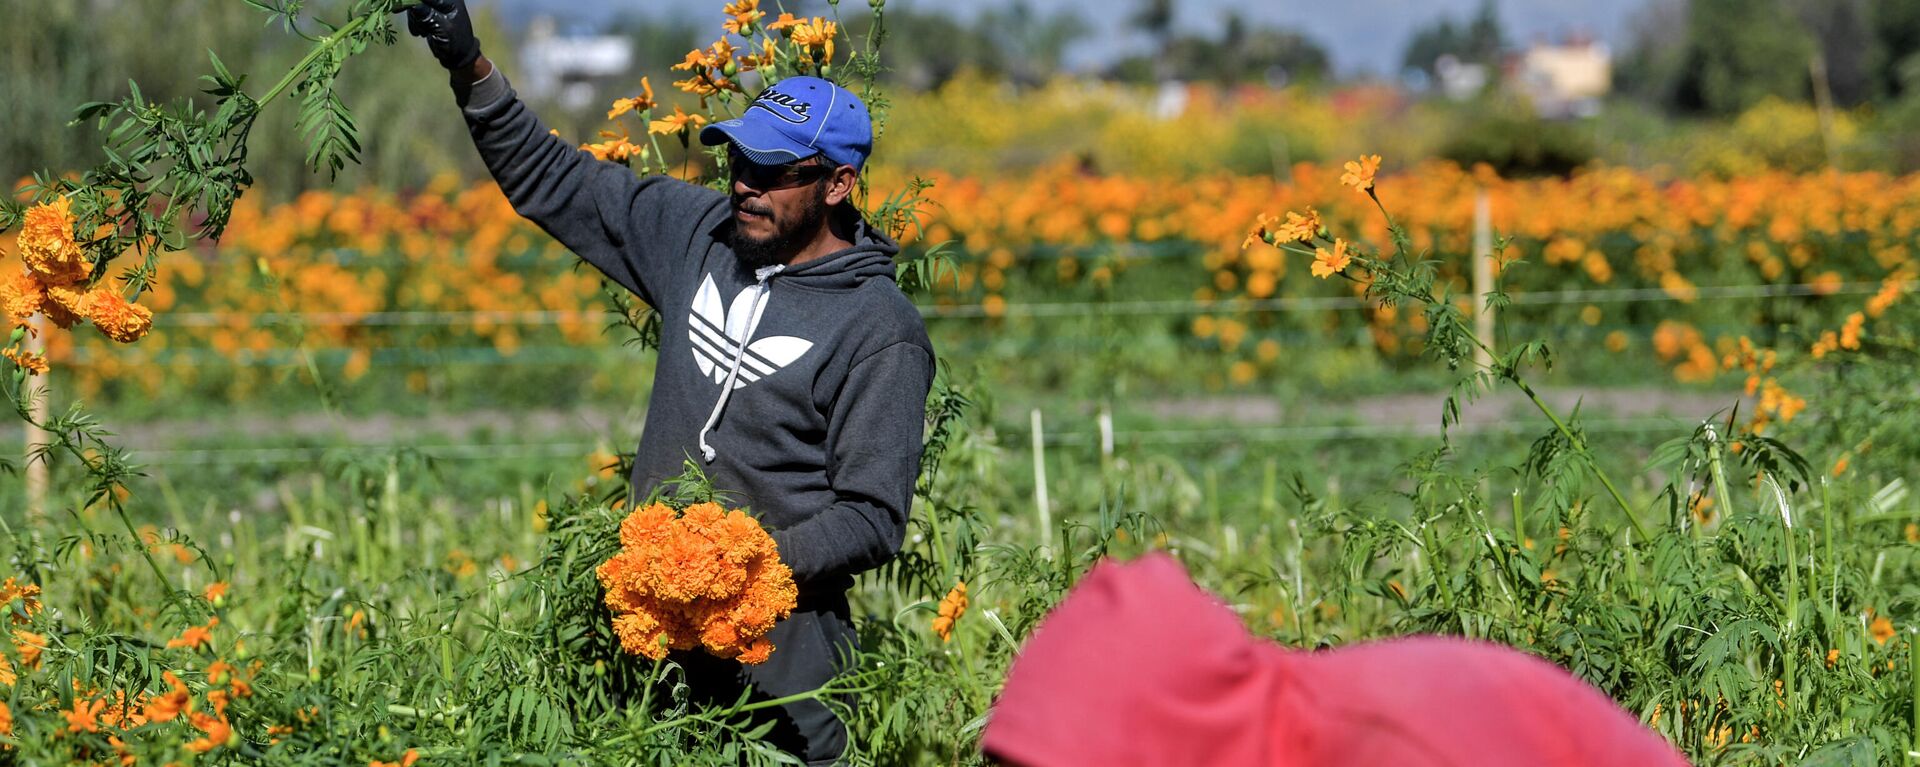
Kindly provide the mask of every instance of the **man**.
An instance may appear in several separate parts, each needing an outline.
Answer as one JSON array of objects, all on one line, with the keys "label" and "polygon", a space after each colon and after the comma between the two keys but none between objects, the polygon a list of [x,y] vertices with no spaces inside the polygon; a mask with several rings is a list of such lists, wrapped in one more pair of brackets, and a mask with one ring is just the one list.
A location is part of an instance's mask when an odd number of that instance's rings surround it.
[{"label": "man", "polygon": [[[693,460],[767,526],[800,587],[799,608],[769,634],[777,650],[757,667],[701,656],[680,658],[698,695],[730,704],[747,684],[761,700],[814,690],[834,676],[855,644],[845,593],[854,574],[886,563],[901,547],[920,457],[924,409],[934,370],[933,352],[918,312],[893,281],[896,244],[866,223],[849,201],[872,145],[872,128],[865,107],[853,94],[820,78],[788,78],[766,91],[737,119],[718,122],[701,132],[702,143],[730,145],[730,194],[660,176],[638,178],[624,166],[599,161],[550,134],[480,51],[464,0],[427,0],[409,9],[409,31],[425,38],[450,77],[477,149],[515,209],[661,314],[663,330],[652,396],[631,477],[633,494],[640,498]],[[847,741],[844,725],[821,702],[808,700],[778,708],[771,738],[809,763],[830,763],[841,757]]]},{"label": "man", "polygon": [[1314,652],[1292,650],[1250,635],[1235,612],[1193,583],[1174,559],[1156,552],[1129,563],[1098,563],[1031,633],[1016,658],[982,738],[982,751],[998,763],[1023,767],[1230,765],[1289,767],[1445,767],[1685,767],[1686,759],[1598,690],[1547,661],[1499,645],[1453,638],[1408,637]]}]

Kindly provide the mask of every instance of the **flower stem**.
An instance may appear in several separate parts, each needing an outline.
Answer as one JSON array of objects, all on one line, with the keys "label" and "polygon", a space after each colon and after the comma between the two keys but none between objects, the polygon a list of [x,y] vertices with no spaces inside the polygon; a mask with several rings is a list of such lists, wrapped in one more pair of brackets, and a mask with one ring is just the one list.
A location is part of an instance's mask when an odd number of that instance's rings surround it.
[{"label": "flower stem", "polygon": [[370,13],[353,19],[333,33],[323,38],[261,98],[255,102],[255,109],[262,109],[276,98],[310,67],[313,62],[340,42],[350,36],[376,14]]}]

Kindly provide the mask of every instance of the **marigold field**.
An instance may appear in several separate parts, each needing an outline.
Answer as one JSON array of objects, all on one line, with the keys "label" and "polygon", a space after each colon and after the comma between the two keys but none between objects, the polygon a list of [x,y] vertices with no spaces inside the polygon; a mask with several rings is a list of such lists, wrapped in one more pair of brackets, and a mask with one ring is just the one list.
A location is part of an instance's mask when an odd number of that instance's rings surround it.
[{"label": "marigold field", "polygon": [[[1503,179],[1488,169],[1374,154],[1247,174],[1137,158],[1106,170],[1063,156],[1008,172],[984,172],[968,154],[940,169],[876,163],[860,203],[902,237],[900,281],[921,307],[940,360],[906,550],[853,587],[859,668],[818,693],[850,723],[853,764],[969,764],[1014,650],[1098,558],[1168,550],[1263,636],[1302,649],[1424,632],[1494,640],[1553,661],[1593,684],[1700,765],[1906,764],[1920,748],[1920,507],[1907,479],[1920,464],[1920,416],[1911,371],[1920,358],[1920,176],[1864,172],[1682,172],[1593,165],[1566,177]],[[0,383],[49,448],[22,452],[33,432],[0,427],[6,641],[0,643],[0,764],[791,764],[736,707],[694,704],[665,654],[697,647],[752,663],[779,652],[763,635],[794,604],[794,585],[765,530],[694,472],[651,499],[630,497],[626,478],[653,374],[651,310],[619,293],[511,208],[495,186],[448,176],[418,189],[316,189],[284,197],[158,164],[153,174],[49,173],[19,183],[0,221],[0,307],[12,322]],[[826,19],[771,19],[751,0],[725,5],[729,42],[690,51],[676,102],[650,82],[613,105],[608,133],[567,137],[608,160],[708,181],[719,158],[677,143],[698,119],[724,114],[742,63],[786,74],[858,66],[857,41]],[[1005,127],[925,116],[960,96],[945,90],[893,103],[900,144],[916,159],[951,140],[998,150]],[[363,0],[300,67],[379,44],[392,1]],[[315,169],[356,160],[337,120],[316,128]],[[330,91],[298,84],[327,72],[295,67],[280,84],[328,115]],[[1103,129],[1128,140],[1200,128],[1116,122]],[[245,154],[218,143],[180,151],[240,167]],[[234,130],[282,89],[221,112]],[[1310,135],[1335,144],[1337,125],[1309,102]],[[129,120],[156,119],[134,98],[96,108]],[[666,567],[692,549],[720,564],[704,570]],[[215,58],[214,90],[240,85]]]}]

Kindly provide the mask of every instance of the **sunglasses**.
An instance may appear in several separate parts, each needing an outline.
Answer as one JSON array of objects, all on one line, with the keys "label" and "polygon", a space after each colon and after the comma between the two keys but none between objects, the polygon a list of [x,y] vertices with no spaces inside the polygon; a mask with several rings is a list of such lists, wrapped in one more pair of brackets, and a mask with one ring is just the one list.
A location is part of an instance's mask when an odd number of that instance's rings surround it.
[{"label": "sunglasses", "polygon": [[834,166],[820,164],[810,159],[778,165],[766,165],[754,163],[736,152],[729,152],[729,170],[732,181],[742,182],[753,189],[767,191],[810,185],[831,174],[835,170]]}]

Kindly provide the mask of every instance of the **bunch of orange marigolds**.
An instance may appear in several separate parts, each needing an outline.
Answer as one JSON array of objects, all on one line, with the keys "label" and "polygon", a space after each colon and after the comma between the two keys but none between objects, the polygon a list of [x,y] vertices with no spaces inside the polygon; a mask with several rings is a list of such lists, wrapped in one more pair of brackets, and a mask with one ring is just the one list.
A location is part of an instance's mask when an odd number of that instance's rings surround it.
[{"label": "bunch of orange marigolds", "polygon": [[774,541],[755,519],[740,510],[728,511],[711,502],[692,505],[679,513],[659,502],[634,511],[619,524],[620,551],[596,569],[620,644],[626,651],[659,661],[670,651],[702,648],[715,656],[755,664],[765,661],[775,648],[766,635],[777,621],[790,615],[798,600],[791,570],[780,562]]},{"label": "bunch of orange marigolds", "polygon": [[[130,343],[144,336],[152,325],[152,310],[128,301],[111,287],[86,288],[93,268],[81,244],[75,238],[76,217],[71,211],[71,199],[63,197],[52,203],[37,204],[27,211],[17,242],[23,269],[0,278],[0,304],[14,328],[28,329],[31,316],[42,314],[57,327],[68,328],[82,320],[89,321],[115,342]],[[22,351],[17,344],[23,334],[16,332],[11,344],[0,352],[21,369],[37,374],[48,369],[45,357]]]}]

